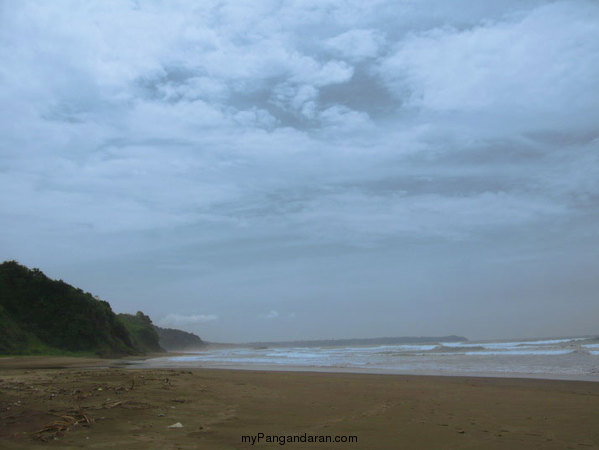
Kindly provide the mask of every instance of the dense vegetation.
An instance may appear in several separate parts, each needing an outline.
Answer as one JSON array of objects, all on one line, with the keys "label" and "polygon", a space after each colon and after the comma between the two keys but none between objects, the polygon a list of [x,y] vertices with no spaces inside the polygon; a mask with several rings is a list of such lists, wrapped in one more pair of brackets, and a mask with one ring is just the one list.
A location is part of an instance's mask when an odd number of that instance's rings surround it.
[{"label": "dense vegetation", "polygon": [[205,346],[205,343],[195,334],[176,329],[155,327],[160,339],[160,344],[166,351],[189,350],[193,350]]},{"label": "dense vegetation", "polygon": [[118,314],[118,318],[125,326],[130,334],[134,347],[144,352],[162,352],[164,351],[159,342],[159,335],[152,322],[149,316],[140,311],[138,311],[135,315],[127,314]]},{"label": "dense vegetation", "polygon": [[51,280],[38,269],[29,269],[12,260],[0,264],[0,354],[95,354],[101,356],[112,356],[138,353],[142,350],[136,347],[127,328],[117,317],[107,302],[95,298],[90,294],[72,286],[61,280]]}]

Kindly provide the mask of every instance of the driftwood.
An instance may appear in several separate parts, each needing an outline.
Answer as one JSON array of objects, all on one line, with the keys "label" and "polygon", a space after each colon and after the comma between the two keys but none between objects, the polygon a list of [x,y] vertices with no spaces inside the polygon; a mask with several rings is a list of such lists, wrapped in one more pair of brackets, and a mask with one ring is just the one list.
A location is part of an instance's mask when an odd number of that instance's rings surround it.
[{"label": "driftwood", "polygon": [[106,408],[110,409],[123,404],[127,403],[127,401],[115,401],[117,402],[108,403],[104,403],[103,407]]},{"label": "driftwood", "polygon": [[51,439],[55,439],[63,436],[65,432],[69,430],[73,426],[79,425],[88,426],[94,423],[94,419],[85,414],[84,410],[70,411],[67,415],[57,416],[61,418],[46,425],[35,433],[34,434],[37,438],[43,441],[47,441]]}]

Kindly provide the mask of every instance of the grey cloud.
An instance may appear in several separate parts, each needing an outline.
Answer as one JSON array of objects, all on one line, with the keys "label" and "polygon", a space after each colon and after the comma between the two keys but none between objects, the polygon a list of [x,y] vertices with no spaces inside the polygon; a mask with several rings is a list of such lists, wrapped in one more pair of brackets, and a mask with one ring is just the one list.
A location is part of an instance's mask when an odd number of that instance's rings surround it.
[{"label": "grey cloud", "polygon": [[326,45],[330,48],[333,53],[337,52],[344,57],[354,61],[359,61],[364,59],[377,57],[385,43],[385,39],[383,35],[376,30],[360,29],[354,29],[343,33],[327,40]]},{"label": "grey cloud", "polygon": [[357,66],[351,79],[343,83],[326,86],[321,89],[319,98],[324,105],[329,105],[342,104],[354,110],[366,112],[370,117],[383,119],[391,113],[393,113],[401,106],[401,102],[393,97],[390,92],[383,83],[379,81],[375,75],[370,73],[367,66]]},{"label": "grey cloud", "polygon": [[439,28],[411,36],[396,45],[398,49],[382,62],[381,72],[400,97],[409,96],[413,104],[425,108],[442,111],[491,111],[503,120],[508,119],[505,108],[519,121],[521,115],[538,114],[541,120],[568,116],[568,108],[578,111],[596,111],[596,97],[585,95],[592,87],[592,80],[597,77],[597,62],[598,46],[592,36],[597,34],[595,25],[599,15],[599,8],[591,3],[579,2],[559,2],[540,7],[523,16],[492,23],[484,23],[470,29]]},{"label": "grey cloud", "polygon": [[259,314],[258,317],[264,319],[270,320],[275,319],[279,317],[279,313],[278,312],[274,310],[271,310],[267,313]]},{"label": "grey cloud", "polygon": [[[220,319],[198,325],[214,341],[285,337],[275,320],[263,336],[253,323],[261,312],[276,311],[288,322],[288,311],[296,311],[295,338],[347,336],[345,327],[370,313],[387,328],[364,326],[359,334],[422,334],[414,323],[398,318],[396,329],[388,318],[412,313],[429,321],[431,334],[450,332],[445,317],[460,323],[464,334],[485,332],[467,321],[501,308],[500,294],[477,304],[485,283],[465,287],[474,272],[491,287],[502,288],[494,264],[514,263],[500,268],[516,277],[518,267],[533,280],[545,272],[558,293],[563,267],[588,267],[595,261],[587,254],[597,247],[596,208],[599,203],[598,137],[599,8],[591,1],[503,1],[341,2],[330,0],[299,2],[181,2],[174,5],[113,3],[20,2],[0,12],[0,135],[0,243],[5,259],[15,258],[97,292],[119,308],[145,311],[161,318],[175,311],[209,311]],[[548,288],[522,279],[520,292],[532,292],[527,309],[563,301]],[[579,312],[570,312],[570,324],[597,311],[588,306],[595,280],[589,274],[578,291]],[[510,331],[526,335],[524,321]],[[377,312],[368,310],[369,300],[378,302]],[[163,305],[176,292],[175,305]],[[322,313],[313,323],[303,319]],[[452,269],[456,280],[444,278]],[[464,311],[462,320],[452,310]]]}]

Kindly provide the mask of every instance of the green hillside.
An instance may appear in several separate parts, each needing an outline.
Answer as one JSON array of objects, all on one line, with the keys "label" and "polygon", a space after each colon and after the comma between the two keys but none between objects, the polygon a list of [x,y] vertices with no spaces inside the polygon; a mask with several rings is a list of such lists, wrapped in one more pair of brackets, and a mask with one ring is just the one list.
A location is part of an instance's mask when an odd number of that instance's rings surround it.
[{"label": "green hillside", "polygon": [[136,347],[127,328],[116,316],[107,302],[96,299],[90,294],[59,280],[51,280],[38,269],[29,269],[12,260],[0,264],[0,354],[94,354],[102,356],[110,356],[139,353],[140,349]]},{"label": "green hillside", "polygon": [[150,318],[139,310],[135,315],[127,314],[118,314],[118,318],[126,327],[130,334],[134,346],[138,349],[144,352],[164,352],[164,350],[159,343],[159,336]]},{"label": "green hillside", "polygon": [[17,353],[22,353],[27,349],[37,349],[42,350],[46,347],[34,335],[23,330],[18,323],[14,321],[1,304],[0,306],[0,353],[12,354]]}]

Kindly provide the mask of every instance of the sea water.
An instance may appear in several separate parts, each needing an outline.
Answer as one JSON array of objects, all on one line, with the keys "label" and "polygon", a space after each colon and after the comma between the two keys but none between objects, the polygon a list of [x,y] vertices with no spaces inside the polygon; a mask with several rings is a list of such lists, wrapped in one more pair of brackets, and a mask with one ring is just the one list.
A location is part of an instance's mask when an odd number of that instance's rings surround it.
[{"label": "sea water", "polygon": [[291,347],[279,346],[267,348],[254,348],[246,346],[221,348],[217,347],[195,352],[189,352],[182,356],[162,357],[144,361],[139,365],[158,367],[201,367],[280,370],[316,370],[414,374],[498,376],[575,379],[599,381],[599,339],[592,337],[566,337],[568,338],[527,340],[447,342],[442,343],[354,346]]}]

